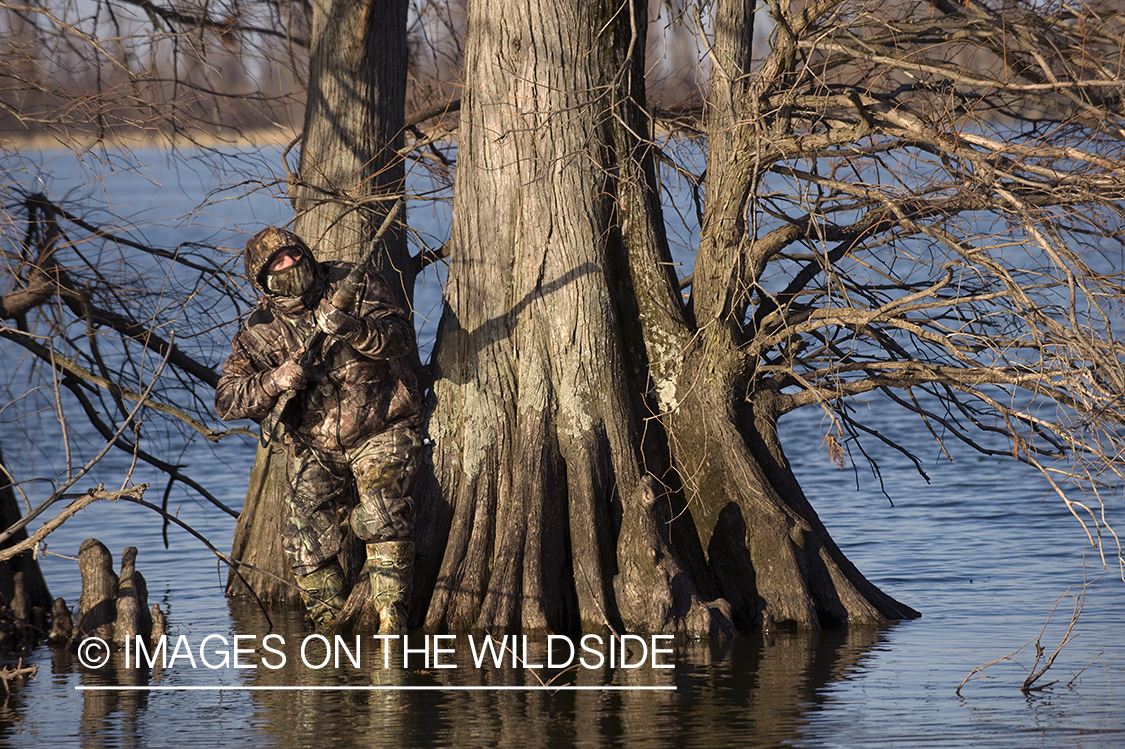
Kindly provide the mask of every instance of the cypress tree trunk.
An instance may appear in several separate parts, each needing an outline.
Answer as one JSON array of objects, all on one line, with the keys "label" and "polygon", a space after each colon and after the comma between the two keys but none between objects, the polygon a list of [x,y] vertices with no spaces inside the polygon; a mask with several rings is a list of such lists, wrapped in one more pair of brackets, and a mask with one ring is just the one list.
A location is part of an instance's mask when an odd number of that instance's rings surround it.
[{"label": "cypress tree trunk", "polygon": [[530,11],[513,3],[479,2],[470,7],[447,307],[440,328],[431,424],[436,481],[424,496],[434,543],[426,555],[438,565],[424,624],[432,629],[514,630],[621,627],[701,632],[730,631],[727,606],[715,598],[689,515],[672,523],[674,499],[649,473],[665,474],[667,458],[662,437],[646,428],[648,355],[638,339],[642,330],[673,339],[683,324],[671,275],[643,114],[643,40],[633,30],[645,27],[643,2],[632,17],[614,2],[543,4]]},{"label": "cypress tree trunk", "polygon": [[733,395],[745,391],[710,367],[703,351],[687,357],[678,393],[682,399],[668,421],[676,462],[684,472],[691,466],[701,466],[683,486],[715,579],[740,628],[788,626],[815,628],[853,623],[876,624],[918,616],[917,612],[891,598],[865,579],[837,548],[792,474],[779,443],[770,392],[756,395],[750,403],[740,403]]},{"label": "cypress tree trunk", "polygon": [[[6,610],[13,623],[17,642],[13,643],[4,632],[0,632],[0,650],[4,650],[15,644],[25,644],[47,634],[47,623],[52,607],[52,599],[34,554],[26,551],[0,564],[0,610]],[[4,467],[2,454],[0,454],[0,528],[8,528],[23,517],[7,471]],[[7,540],[6,546],[15,545],[27,539],[26,530],[20,530]]]},{"label": "cypress tree trunk", "polygon": [[[748,365],[738,357],[738,295],[726,284],[747,228],[740,214],[750,188],[735,140],[718,142],[733,171],[716,170],[718,202],[702,253],[706,280],[699,308],[684,308],[664,234],[644,98],[644,4],[601,1],[525,6],[500,0],[479,0],[469,11],[447,305],[439,331],[430,433],[434,441],[434,482],[423,486],[425,581],[434,594],[415,608],[428,629],[491,631],[612,627],[701,635],[729,633],[737,625],[816,627],[848,621],[879,622],[916,614],[873,588],[840,554],[793,479],[776,438],[776,416],[767,397],[745,400]],[[747,33],[748,14],[727,7],[730,34]]]},{"label": "cypress tree trunk", "polygon": [[696,520],[712,572],[739,626],[797,625],[808,629],[851,622],[874,623],[918,616],[917,612],[885,595],[863,577],[836,547],[789,469],[777,437],[777,394],[765,387],[748,387],[756,363],[740,356],[745,316],[752,286],[766,258],[750,240],[746,216],[748,200],[758,183],[756,155],[768,121],[759,109],[755,80],[775,81],[769,70],[751,74],[754,7],[740,0],[719,0],[715,7],[714,62],[706,119],[708,134],[708,167],[705,179],[706,200],[693,281],[691,317],[696,331],[667,390],[675,392],[674,401],[664,404],[674,460],[684,478],[685,498]]},{"label": "cypress tree trunk", "polygon": [[614,546],[623,514],[623,498],[636,493],[641,474],[632,418],[632,399],[610,273],[612,202],[607,195],[610,98],[596,34],[613,15],[608,3],[589,2],[528,5],[486,1],[471,4],[466,42],[465,77],[446,310],[440,326],[431,424],[436,480],[422,504],[451,520],[443,554],[440,527],[434,547],[422,546],[430,561],[441,561],[425,621],[427,628],[496,631],[622,626],[611,585],[618,568]]}]

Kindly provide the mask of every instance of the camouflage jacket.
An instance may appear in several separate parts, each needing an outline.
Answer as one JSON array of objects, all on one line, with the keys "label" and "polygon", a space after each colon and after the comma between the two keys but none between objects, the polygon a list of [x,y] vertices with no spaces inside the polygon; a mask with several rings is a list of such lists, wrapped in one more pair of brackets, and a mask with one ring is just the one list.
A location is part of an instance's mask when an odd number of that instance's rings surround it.
[{"label": "camouflage jacket", "polygon": [[[416,344],[410,317],[396,302],[386,282],[377,271],[369,270],[351,313],[361,321],[361,332],[349,342],[331,341],[317,368],[318,380],[312,381],[290,402],[283,425],[285,443],[301,443],[320,450],[334,451],[353,447],[367,437],[400,424],[418,425],[421,420],[422,403],[417,383],[406,357]],[[263,294],[258,304],[232,342],[232,354],[226,359],[216,391],[216,411],[223,420],[246,418],[260,421],[268,415],[277,401],[263,385],[263,379],[301,347],[315,327],[313,311],[290,315],[271,295]],[[318,274],[323,278],[322,298],[330,298],[352,267],[348,263],[328,262],[319,264]]]}]

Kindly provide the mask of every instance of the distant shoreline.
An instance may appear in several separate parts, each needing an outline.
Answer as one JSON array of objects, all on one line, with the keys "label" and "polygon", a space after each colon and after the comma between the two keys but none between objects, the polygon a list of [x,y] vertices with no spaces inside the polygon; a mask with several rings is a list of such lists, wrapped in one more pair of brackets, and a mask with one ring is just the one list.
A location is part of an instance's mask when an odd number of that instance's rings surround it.
[{"label": "distant shoreline", "polygon": [[201,131],[177,134],[136,132],[115,132],[103,138],[93,135],[82,135],[70,137],[52,133],[0,132],[0,149],[68,150],[77,151],[86,151],[98,146],[124,150],[167,147],[186,148],[214,148],[227,146],[270,145],[289,145],[298,135],[294,128],[254,128],[218,133]]}]

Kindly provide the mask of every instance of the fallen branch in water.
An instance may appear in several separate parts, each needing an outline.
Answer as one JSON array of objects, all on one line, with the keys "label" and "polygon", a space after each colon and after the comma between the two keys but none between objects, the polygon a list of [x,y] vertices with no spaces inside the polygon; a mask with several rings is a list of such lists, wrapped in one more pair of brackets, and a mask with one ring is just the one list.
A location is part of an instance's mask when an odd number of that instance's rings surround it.
[{"label": "fallen branch in water", "polygon": [[[962,681],[954,691],[960,696],[961,690],[975,675],[980,673],[985,669],[998,663],[1009,661],[1021,666],[1028,674],[1020,688],[1022,693],[1027,694],[1033,691],[1039,691],[1057,683],[1058,679],[1036,687],[1036,683],[1052,666],[1064,647],[1076,638],[1080,633],[1074,632],[1084,605],[1087,583],[1083,582],[1080,594],[1073,594],[1070,587],[1057,599],[1040,632],[1038,637],[1034,642],[1036,650],[1036,656],[1034,664],[1029,670],[1013,658],[1033,641],[1029,641],[1012,652],[1002,657],[975,667]],[[1070,622],[1062,638],[1051,654],[1047,656],[1047,649],[1041,644],[1046,629],[1061,603],[1068,596],[1074,597],[1074,605]]]},{"label": "fallen branch in water", "polygon": [[955,690],[956,694],[960,696],[961,690],[964,685],[971,680],[974,675],[979,673],[989,667],[1001,662],[1010,661],[1022,666],[1013,658],[1031,642],[1029,641],[1012,652],[1006,655],[978,666],[973,669],[962,681]]},{"label": "fallen branch in water", "polygon": [[1070,623],[1063,637],[1054,651],[1046,660],[1040,669],[1036,670],[1042,660],[1046,650],[1041,644],[1041,640],[1048,624],[1062,601],[1070,592],[1070,588],[1057,600],[1044,624],[1039,637],[1035,642],[1036,650],[1036,659],[1028,676],[1021,687],[1021,692],[1026,694],[1033,690],[1038,691],[1057,682],[1057,680],[1037,687],[1033,685],[1039,680],[1053,664],[1063,647],[1079,635],[1073,632],[1083,608],[1087,586],[1083,585],[1080,595],[1074,595],[1074,606]]},{"label": "fallen branch in water", "polygon": [[9,682],[13,679],[25,676],[32,679],[37,673],[38,665],[27,666],[27,667],[22,666],[22,657],[15,667],[9,666],[0,669],[0,681],[3,682],[6,694],[10,694]]}]

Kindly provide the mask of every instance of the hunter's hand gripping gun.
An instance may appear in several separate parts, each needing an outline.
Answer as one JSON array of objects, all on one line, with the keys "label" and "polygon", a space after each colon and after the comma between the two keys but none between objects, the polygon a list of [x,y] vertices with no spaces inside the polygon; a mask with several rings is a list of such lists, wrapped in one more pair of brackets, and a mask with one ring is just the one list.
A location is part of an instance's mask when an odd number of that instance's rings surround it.
[{"label": "hunter's hand gripping gun", "polygon": [[[383,238],[404,210],[404,200],[399,197],[386,216],[373,240],[368,254],[349,272],[330,299],[332,306],[347,313],[353,307],[368,267],[374,258]],[[260,433],[260,445],[265,446],[273,439],[289,405],[297,390],[288,390],[281,394],[273,408],[262,422]],[[303,342],[296,359],[301,368],[310,368],[320,356],[328,334],[318,327]]]}]

